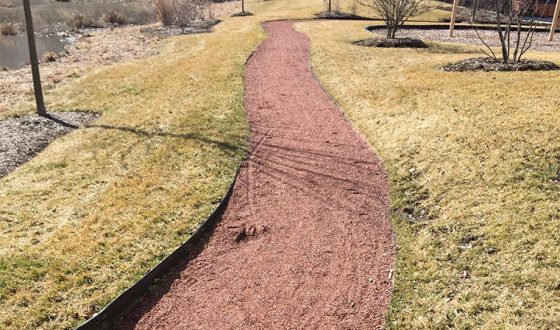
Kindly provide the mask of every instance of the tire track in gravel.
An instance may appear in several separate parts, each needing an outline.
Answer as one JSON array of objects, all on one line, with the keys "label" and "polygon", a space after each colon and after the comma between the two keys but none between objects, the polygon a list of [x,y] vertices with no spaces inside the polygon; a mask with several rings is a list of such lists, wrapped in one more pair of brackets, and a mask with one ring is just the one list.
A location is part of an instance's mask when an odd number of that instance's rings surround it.
[{"label": "tire track in gravel", "polygon": [[124,318],[121,328],[154,329],[373,329],[382,327],[390,299],[392,286],[388,275],[394,264],[393,231],[390,223],[387,179],[381,163],[368,146],[355,132],[342,114],[316,82],[309,68],[309,39],[303,34],[294,30],[290,21],[278,21],[263,24],[269,36],[258,48],[247,64],[245,75],[245,108],[251,127],[251,149],[249,159],[243,164],[227,208],[213,234],[200,253],[186,261],[174,275],[170,284],[151,293]]}]

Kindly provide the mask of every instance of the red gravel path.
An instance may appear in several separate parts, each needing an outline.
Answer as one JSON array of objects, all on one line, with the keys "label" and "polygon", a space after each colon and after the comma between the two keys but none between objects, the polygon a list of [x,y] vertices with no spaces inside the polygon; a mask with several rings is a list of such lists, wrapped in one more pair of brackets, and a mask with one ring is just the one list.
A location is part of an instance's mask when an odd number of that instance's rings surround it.
[{"label": "red gravel path", "polygon": [[308,66],[309,39],[293,29],[291,21],[265,23],[269,38],[259,46],[246,68],[246,110],[252,129],[250,158],[243,166],[226,211],[205,248],[176,274],[176,279],[156,297],[149,296],[127,316],[122,327],[144,329],[374,329],[382,326],[391,293],[389,270],[393,267],[394,253],[392,228],[388,218],[388,200],[386,175],[379,161],[316,82]]}]

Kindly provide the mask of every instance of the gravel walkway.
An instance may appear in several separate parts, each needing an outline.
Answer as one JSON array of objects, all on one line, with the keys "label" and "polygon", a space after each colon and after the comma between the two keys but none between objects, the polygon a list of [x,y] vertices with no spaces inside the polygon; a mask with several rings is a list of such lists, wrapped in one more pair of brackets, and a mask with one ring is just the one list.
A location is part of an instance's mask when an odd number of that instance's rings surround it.
[{"label": "gravel walkway", "polygon": [[[398,37],[402,37],[417,38],[425,41],[446,42],[460,43],[480,46],[484,47],[474,30],[470,29],[466,30],[455,30],[455,38],[449,38],[449,29],[434,29],[430,30],[422,29],[401,29],[398,33]],[[555,52],[560,51],[560,32],[556,36],[556,41],[548,42],[548,33],[542,32],[534,33],[533,45],[530,50],[535,50],[547,52]],[[500,47],[499,39],[496,31],[484,30],[479,30],[479,33],[484,40],[491,46],[496,47]],[[386,36],[386,30],[380,29],[372,32]],[[522,39],[527,34],[523,31]]]},{"label": "gravel walkway", "polygon": [[27,116],[0,121],[0,179],[33,157],[46,147],[52,140],[70,131],[91,121],[97,117],[97,114],[80,112],[61,112],[59,113],[51,113],[51,118],[46,118],[35,115]]},{"label": "gravel walkway", "polygon": [[356,133],[316,82],[308,66],[309,38],[292,29],[292,21],[265,23],[269,35],[246,65],[246,109],[252,130],[250,159],[243,166],[226,211],[206,246],[193,260],[185,262],[170,284],[159,286],[125,318],[120,328],[161,329],[377,329],[382,327],[392,290],[390,275],[394,260],[393,232],[389,219],[387,178],[382,166],[369,147]]}]

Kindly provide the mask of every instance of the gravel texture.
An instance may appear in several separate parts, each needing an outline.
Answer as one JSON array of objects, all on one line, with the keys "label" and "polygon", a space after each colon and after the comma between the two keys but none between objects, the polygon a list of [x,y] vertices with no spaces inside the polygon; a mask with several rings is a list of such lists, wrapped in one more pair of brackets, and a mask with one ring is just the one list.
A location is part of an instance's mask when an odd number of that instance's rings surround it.
[{"label": "gravel texture", "polygon": [[[474,30],[470,29],[466,30],[455,30],[455,37],[453,38],[449,37],[449,29],[433,29],[429,30],[423,29],[402,29],[397,32],[399,38],[400,37],[417,38],[425,41],[446,42],[469,44],[484,47]],[[556,41],[548,42],[548,33],[544,32],[538,32],[534,34],[533,43],[531,50],[535,50],[549,52],[553,52],[560,51],[560,42],[557,40],[560,38],[560,34],[557,36]],[[488,45],[495,47],[499,47],[500,45],[498,35],[496,31],[488,30],[479,30],[478,32]],[[378,30],[374,30],[374,33],[382,35],[386,35],[386,30],[382,29]],[[526,32],[523,32],[523,36],[525,36]]]},{"label": "gravel texture", "polygon": [[558,70],[560,69],[556,64],[547,61],[533,60],[522,60],[516,63],[504,63],[488,57],[477,57],[456,62],[443,67],[442,70],[447,71],[461,72],[468,71],[545,71]]},{"label": "gravel texture", "polygon": [[0,122],[0,179],[36,155],[48,145],[54,139],[97,118],[98,114],[81,112],[61,112],[59,113],[52,113],[49,118],[41,117],[37,115],[31,115],[23,117],[7,119]]},{"label": "gravel texture", "polygon": [[227,208],[213,234],[200,253],[183,263],[169,280],[155,287],[139,305],[127,315],[119,328],[156,329],[380,329],[383,325],[392,290],[391,277],[395,253],[392,227],[389,218],[387,177],[380,162],[317,83],[308,65],[309,39],[303,34],[295,31],[288,20],[263,24],[269,35],[248,62],[245,75],[246,89],[245,100],[246,110],[251,127],[251,144],[250,157],[243,165]]}]

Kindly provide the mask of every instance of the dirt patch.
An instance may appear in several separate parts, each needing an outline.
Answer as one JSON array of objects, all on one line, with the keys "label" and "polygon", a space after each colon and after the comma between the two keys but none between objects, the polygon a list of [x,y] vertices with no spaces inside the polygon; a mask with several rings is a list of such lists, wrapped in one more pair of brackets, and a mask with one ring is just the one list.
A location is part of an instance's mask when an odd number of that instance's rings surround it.
[{"label": "dirt patch", "polygon": [[97,118],[99,114],[80,112],[62,112],[50,114],[47,118],[36,115],[32,115],[0,121],[0,179],[36,155],[47,146],[50,142],[58,137],[90,122]]},{"label": "dirt patch", "polygon": [[395,38],[391,39],[387,38],[370,38],[354,42],[355,45],[370,47],[391,48],[429,48],[422,40],[411,38]]},{"label": "dirt patch", "polygon": [[392,290],[391,274],[394,263],[393,231],[389,218],[387,177],[380,162],[317,83],[309,67],[309,39],[292,28],[292,21],[277,21],[263,24],[270,37],[261,44],[248,62],[245,73],[245,107],[251,127],[250,155],[242,167],[226,210],[210,239],[199,254],[184,262],[168,281],[158,286],[127,316],[119,328],[155,329],[378,329],[383,325]]},{"label": "dirt patch", "polygon": [[516,63],[506,63],[487,57],[478,57],[464,60],[444,66],[441,70],[452,72],[479,71],[544,71],[559,70],[560,68],[554,63],[546,61],[534,60],[522,60]]}]

